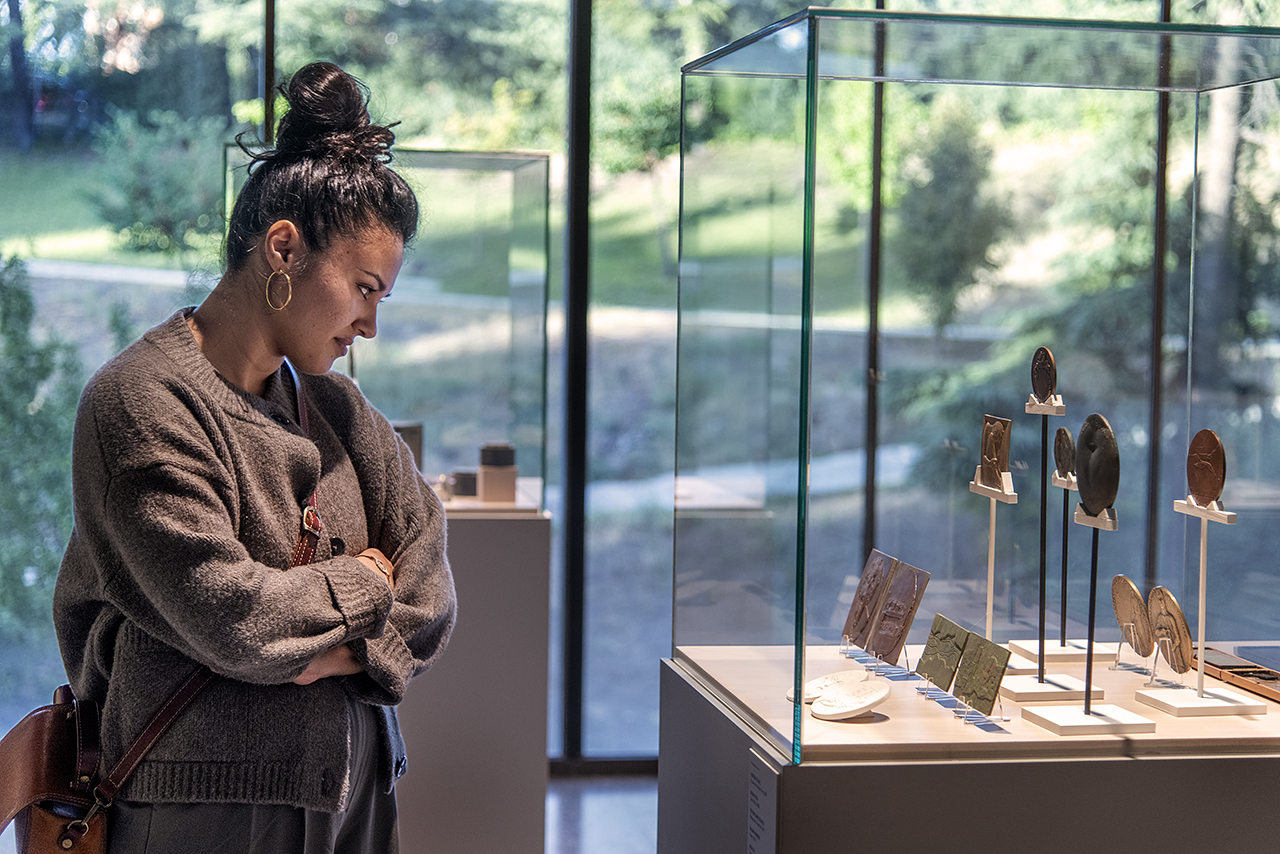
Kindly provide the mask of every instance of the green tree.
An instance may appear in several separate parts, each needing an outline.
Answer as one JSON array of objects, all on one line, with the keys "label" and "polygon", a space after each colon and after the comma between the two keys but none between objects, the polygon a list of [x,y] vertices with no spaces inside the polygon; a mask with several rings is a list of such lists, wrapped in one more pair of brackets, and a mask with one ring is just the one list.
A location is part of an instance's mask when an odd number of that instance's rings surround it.
[{"label": "green tree", "polygon": [[962,98],[946,93],[935,100],[928,119],[915,127],[913,137],[902,146],[900,200],[896,212],[899,227],[894,238],[895,255],[903,273],[905,286],[918,300],[938,333],[954,319],[961,293],[976,282],[980,271],[994,267],[989,257],[990,248],[1010,225],[1006,208],[986,191],[992,157],[992,150],[980,137],[978,119]]},{"label": "green tree", "polygon": [[126,248],[138,251],[157,251],[181,254],[194,248],[193,241],[198,234],[216,234],[222,230],[222,150],[228,127],[222,118],[186,119],[171,111],[152,111],[143,122],[134,113],[118,111],[111,125],[100,129],[95,144],[103,159],[102,174],[92,194],[104,220],[118,230]]},{"label": "green tree", "polygon": [[47,701],[52,688],[62,679],[53,638],[50,602],[60,560],[72,526],[70,471],[71,439],[83,373],[75,347],[52,339],[39,339],[33,332],[35,310],[25,264],[11,257],[0,272],[0,481],[6,485],[0,492],[0,646],[0,697],[21,707]]}]

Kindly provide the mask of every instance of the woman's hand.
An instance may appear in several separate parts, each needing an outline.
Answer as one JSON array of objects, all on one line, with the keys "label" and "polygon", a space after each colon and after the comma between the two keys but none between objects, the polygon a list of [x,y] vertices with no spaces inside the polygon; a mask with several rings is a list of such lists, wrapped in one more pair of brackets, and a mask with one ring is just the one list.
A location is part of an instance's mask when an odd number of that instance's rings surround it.
[{"label": "woman's hand", "polygon": [[371,547],[354,556],[363,564],[385,581],[391,588],[393,592],[395,587],[394,566],[379,549]]},{"label": "woman's hand", "polygon": [[348,645],[342,644],[330,649],[313,660],[300,675],[292,681],[299,685],[308,685],[320,679],[334,676],[353,675],[364,671],[364,667],[356,658]]}]

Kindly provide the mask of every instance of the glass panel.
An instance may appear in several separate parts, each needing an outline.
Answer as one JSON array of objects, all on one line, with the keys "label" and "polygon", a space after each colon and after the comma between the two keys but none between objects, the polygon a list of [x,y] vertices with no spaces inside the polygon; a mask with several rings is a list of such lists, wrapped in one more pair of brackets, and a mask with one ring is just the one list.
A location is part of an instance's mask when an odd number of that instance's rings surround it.
[{"label": "glass panel", "polygon": [[176,4],[147,2],[129,6],[9,4],[0,9],[0,25],[13,40],[0,64],[5,120],[0,123],[0,254],[5,259],[0,277],[0,375],[5,376],[4,413],[0,415],[0,459],[5,460],[0,569],[0,731],[5,731],[35,706],[49,703],[54,688],[66,680],[51,625],[51,592],[72,522],[70,478],[71,429],[80,390],[91,373],[143,331],[198,300],[218,267],[223,144],[241,129],[242,102],[254,96],[261,52],[262,7],[239,10],[230,2]]},{"label": "glass panel", "polygon": [[[1280,473],[1274,453],[1280,407],[1276,381],[1280,376],[1280,226],[1274,213],[1280,198],[1280,114],[1274,84],[1264,84],[1211,93],[1201,98],[1193,294],[1195,307],[1190,351],[1178,350],[1178,380],[1190,383],[1190,394],[1169,395],[1165,409],[1165,451],[1162,476],[1162,510],[1178,499],[1186,500],[1188,468],[1187,446],[1199,430],[1216,431],[1226,451],[1226,485],[1220,502],[1238,516],[1236,525],[1208,524],[1206,631],[1209,639],[1241,642],[1244,657],[1280,669],[1280,612],[1273,604],[1280,570],[1272,556],[1280,544]],[[1193,623],[1198,610],[1200,524],[1195,518],[1161,513],[1161,582],[1171,587]]]},{"label": "glass panel", "polygon": [[[1030,86],[1203,90],[1273,78],[1280,53],[1279,30],[1255,30],[1272,37],[1249,37],[1218,27],[1183,28],[1140,23],[989,18],[844,10],[820,10],[810,13],[823,22],[819,75],[859,79],[874,76],[876,26],[883,30],[886,47],[883,76],[893,79]],[[744,40],[685,67],[688,73],[804,75],[803,21]],[[1224,53],[1238,49],[1249,61],[1223,62]]]},{"label": "glass panel", "polygon": [[[790,561],[805,588],[808,668],[831,660],[870,545],[933,573],[919,614],[942,613],[981,632],[986,610],[988,502],[966,489],[978,465],[984,412],[1013,419],[1012,474],[1022,500],[998,509],[993,634],[996,641],[1035,637],[1039,613],[1039,470],[1058,425],[1074,436],[1088,413],[1104,413],[1116,434],[1123,464],[1117,530],[1102,537],[1103,580],[1123,571],[1142,587],[1169,583],[1193,615],[1198,533],[1172,512],[1171,499],[1186,497],[1186,446],[1203,421],[1230,436],[1228,458],[1248,471],[1226,494],[1251,510],[1250,530],[1213,531],[1229,563],[1211,591],[1209,633],[1262,646],[1277,634],[1268,609],[1254,607],[1274,581],[1262,564],[1272,480],[1263,452],[1272,406],[1276,237],[1278,31],[1249,31],[1237,39],[1215,29],[1082,26],[969,19],[951,27],[929,20],[815,11],[820,35],[812,208],[782,191],[779,142],[799,161],[803,81],[789,73],[753,75],[727,51],[686,66],[678,416],[678,500],[712,494],[714,509],[677,505],[673,652],[787,752],[791,712],[782,699],[794,653],[781,649],[793,602],[766,572]],[[809,373],[778,374],[777,343],[804,325],[759,293],[788,257],[775,236],[777,219],[758,215],[788,204],[792,236],[807,213],[814,227],[812,357]],[[1090,558],[1087,539],[1055,509],[1065,492],[1049,490],[1047,591],[1052,640],[1058,637],[1061,543],[1071,543],[1066,610],[1068,636],[1082,633]],[[781,520],[804,508],[804,498],[767,474],[796,464],[770,441],[794,404],[812,432],[804,539],[787,541]],[[1025,414],[1032,356],[1040,345],[1053,349],[1067,415],[1043,420]],[[883,96],[882,221],[871,220],[873,103]],[[875,438],[875,542],[862,542],[868,435]],[[848,69],[873,60],[876,30],[886,34],[885,75]],[[724,332],[726,318],[756,317],[752,331]],[[766,116],[789,111],[790,135],[776,132]],[[755,493],[728,482],[726,473],[754,476]],[[1268,81],[1204,92],[1178,90],[1251,80]],[[922,644],[929,620],[918,619],[909,641]],[[1118,640],[1119,628],[1100,615],[1100,634]],[[878,404],[869,410],[868,382],[876,382]],[[755,500],[728,510],[726,496]],[[1157,223],[1159,180],[1167,190]],[[710,287],[716,272],[733,287]],[[1155,155],[1167,145],[1167,171]],[[761,41],[744,40],[744,56]]]},{"label": "glass panel", "polygon": [[[365,396],[410,439],[427,478],[477,468],[481,444],[506,441],[515,448],[522,501],[541,507],[545,456],[549,177],[549,155],[493,152],[422,151],[396,147],[393,166],[415,188],[423,214],[417,235],[407,253],[388,308],[380,313],[377,338],[356,340],[346,360],[333,366],[357,379]],[[243,152],[236,146],[227,147],[229,202],[246,177]]]},{"label": "glass panel", "polygon": [[[764,696],[782,700],[794,680],[796,561],[802,478],[800,396],[806,379],[801,373],[805,171],[803,81],[730,76],[686,81],[685,126],[714,102],[731,120],[685,143],[682,224],[675,535],[674,646],[676,656],[702,667],[714,681],[716,666],[735,666],[738,648],[777,650],[777,657],[758,687]],[[792,734],[759,720],[765,731],[790,752]]]}]

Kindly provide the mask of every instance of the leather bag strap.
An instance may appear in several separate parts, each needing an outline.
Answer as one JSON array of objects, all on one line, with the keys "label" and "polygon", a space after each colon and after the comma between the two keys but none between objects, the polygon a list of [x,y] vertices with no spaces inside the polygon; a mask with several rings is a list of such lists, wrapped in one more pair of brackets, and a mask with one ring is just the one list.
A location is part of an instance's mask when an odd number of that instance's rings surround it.
[{"label": "leather bag strap", "polygon": [[[316,492],[313,492],[302,508],[299,539],[291,558],[291,566],[298,566],[308,564],[314,559],[315,552],[323,525],[317,506]],[[304,400],[301,378],[291,363],[285,360],[284,364],[288,369],[293,381],[296,399],[298,422],[304,436],[309,437],[309,427],[308,408]]]}]

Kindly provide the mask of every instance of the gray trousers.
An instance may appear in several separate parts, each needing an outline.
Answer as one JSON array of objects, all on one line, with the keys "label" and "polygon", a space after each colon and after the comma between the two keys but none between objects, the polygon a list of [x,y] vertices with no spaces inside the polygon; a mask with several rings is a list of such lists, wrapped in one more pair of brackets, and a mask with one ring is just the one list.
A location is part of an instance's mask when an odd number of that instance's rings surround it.
[{"label": "gray trousers", "polygon": [[398,854],[395,795],[382,792],[378,777],[378,726],[373,709],[352,702],[352,760],[350,797],[345,811],[334,813],[280,805],[202,803],[198,804],[151,804],[117,801],[110,810],[108,854]]}]

